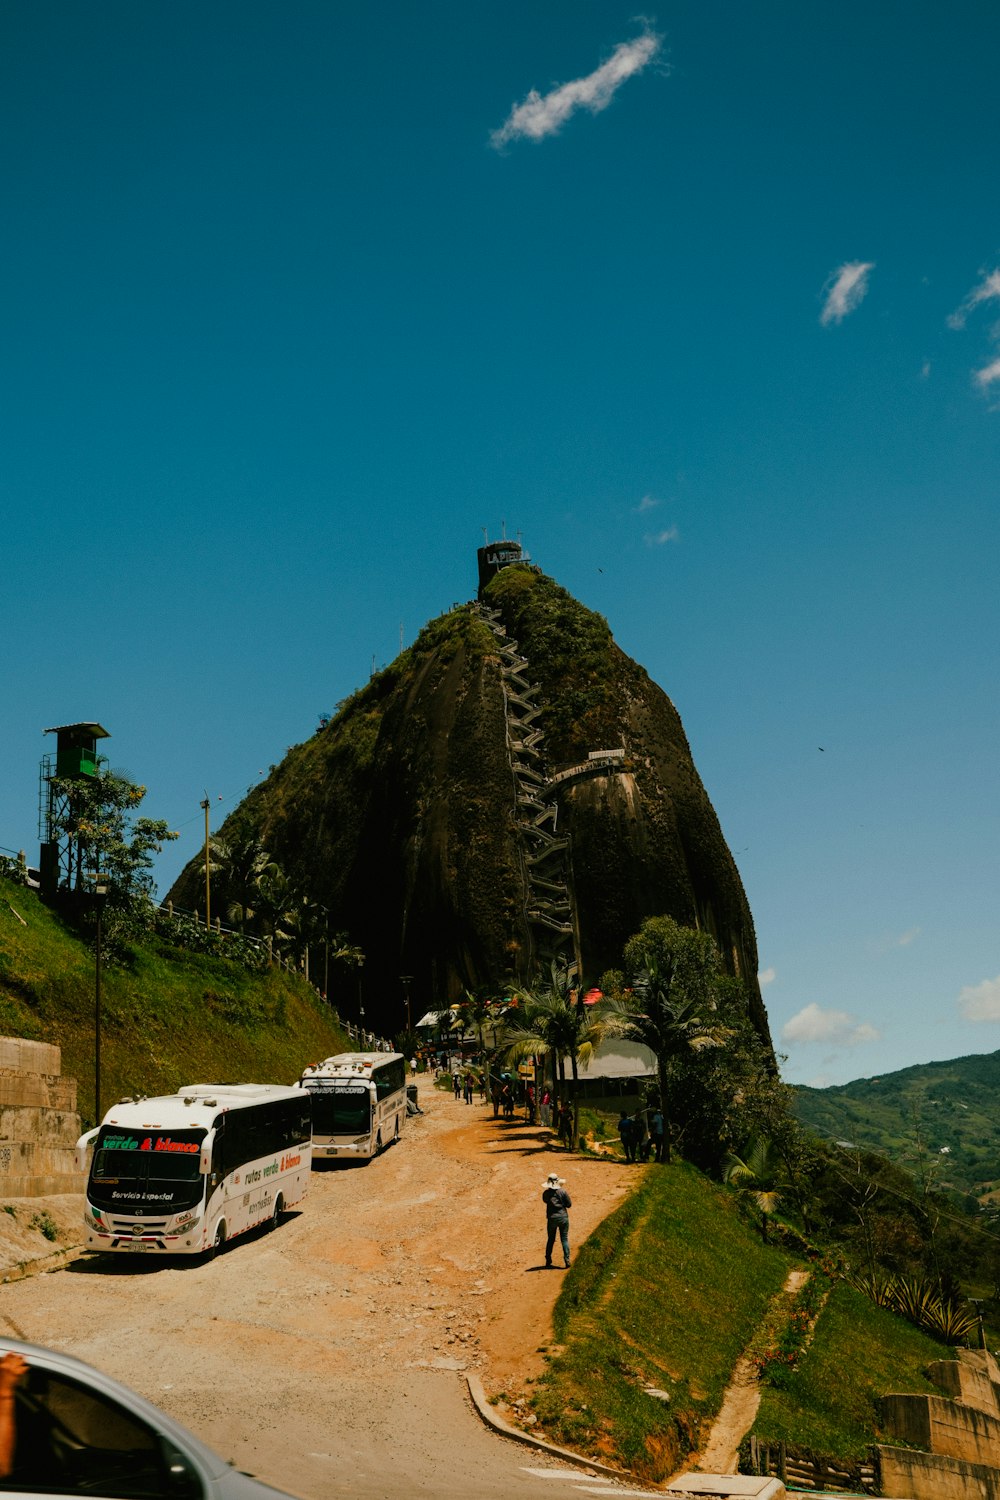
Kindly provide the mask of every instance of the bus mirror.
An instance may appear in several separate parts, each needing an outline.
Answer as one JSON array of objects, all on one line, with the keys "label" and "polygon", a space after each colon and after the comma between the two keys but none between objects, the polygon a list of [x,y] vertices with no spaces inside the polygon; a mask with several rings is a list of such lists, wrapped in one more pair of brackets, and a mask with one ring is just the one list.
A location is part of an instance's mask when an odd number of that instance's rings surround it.
[{"label": "bus mirror", "polygon": [[94,1144],[99,1130],[95,1128],[81,1136],[77,1143],[74,1154],[74,1163],[77,1171],[84,1174],[89,1173]]},{"label": "bus mirror", "polygon": [[201,1175],[210,1175],[212,1168],[212,1151],[211,1146],[204,1146],[200,1153],[199,1170]]}]

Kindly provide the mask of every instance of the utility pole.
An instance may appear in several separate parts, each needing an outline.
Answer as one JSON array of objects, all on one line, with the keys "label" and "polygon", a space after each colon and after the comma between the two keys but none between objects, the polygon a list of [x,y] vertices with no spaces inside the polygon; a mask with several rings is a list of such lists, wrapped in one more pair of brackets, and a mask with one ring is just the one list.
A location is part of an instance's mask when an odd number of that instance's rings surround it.
[{"label": "utility pole", "polygon": [[200,803],[205,815],[205,846],[204,850],[205,870],[206,925],[206,929],[210,929],[211,925],[210,894],[210,868],[209,845],[209,825],[210,801],[206,792],[205,799]]},{"label": "utility pole", "polygon": [[407,1031],[412,1031],[410,1001],[410,987],[413,977],[412,975],[400,975],[400,981],[404,985]]}]

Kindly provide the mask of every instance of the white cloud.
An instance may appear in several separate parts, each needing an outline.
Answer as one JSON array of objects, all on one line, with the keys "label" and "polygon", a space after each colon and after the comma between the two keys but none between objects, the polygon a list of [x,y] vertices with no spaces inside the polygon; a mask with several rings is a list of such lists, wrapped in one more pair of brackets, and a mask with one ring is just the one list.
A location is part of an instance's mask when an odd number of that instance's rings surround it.
[{"label": "white cloud", "polygon": [[634,509],[636,514],[645,514],[658,507],[661,503],[659,500],[648,494],[645,494]]},{"label": "white cloud", "polygon": [[773,982],[776,977],[776,970],[771,966],[766,969],[758,972],[757,976],[760,987],[763,988]]},{"label": "white cloud", "polygon": [[963,987],[958,998],[958,1008],[964,1019],[971,1022],[1000,1022],[1000,976],[992,980],[985,980],[975,986]]},{"label": "white cloud", "polygon": [[679,535],[678,527],[675,525],[664,529],[657,533],[647,533],[644,538],[645,544],[649,547],[657,547],[678,539]]},{"label": "white cloud", "polygon": [[974,372],[975,381],[981,389],[988,390],[996,381],[1000,380],[1000,356],[982,369]]},{"label": "white cloud", "polygon": [[983,279],[968,295],[956,311],[948,316],[947,323],[952,329],[962,329],[965,325],[969,314],[982,303],[1000,299],[1000,268],[987,274],[983,272]]},{"label": "white cloud", "polygon": [[635,39],[618,45],[609,59],[590,74],[560,85],[543,96],[533,88],[522,103],[514,105],[505,123],[491,134],[491,144],[498,149],[517,139],[541,140],[557,133],[570,117],[582,107],[595,115],[607,108],[621,84],[642,71],[658,53],[662,39],[648,29]]},{"label": "white cloud", "polygon": [[796,1043],[800,1044],[825,1043],[845,1047],[851,1047],[866,1042],[879,1040],[880,1032],[868,1022],[860,1022],[848,1012],[833,1009],[825,1011],[815,1003],[811,1003],[789,1020],[782,1029],[781,1037],[782,1043]]},{"label": "white cloud", "polygon": [[926,359],[922,364],[920,374],[922,379],[928,379],[931,373],[932,366],[930,360]]},{"label": "white cloud", "polygon": [[908,947],[915,941],[920,934],[921,930],[918,925],[902,933],[896,940],[896,946],[901,947]]},{"label": "white cloud", "polygon": [[875,262],[850,262],[842,265],[833,273],[826,284],[827,296],[819,321],[824,327],[832,323],[838,324],[861,303],[868,290],[869,273],[874,269]]}]

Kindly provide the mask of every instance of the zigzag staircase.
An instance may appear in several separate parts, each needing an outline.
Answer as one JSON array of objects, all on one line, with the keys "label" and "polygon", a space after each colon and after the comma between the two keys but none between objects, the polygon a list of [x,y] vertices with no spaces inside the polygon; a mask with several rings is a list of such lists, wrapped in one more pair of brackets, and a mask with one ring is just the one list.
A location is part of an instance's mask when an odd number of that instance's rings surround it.
[{"label": "zigzag staircase", "polygon": [[535,966],[545,971],[552,962],[565,969],[571,985],[579,978],[572,893],[568,875],[569,838],[558,834],[558,802],[548,796],[552,786],[544,771],[541,747],[544,734],[535,724],[543,709],[538,701],[539,685],[528,679],[529,662],[519,651],[518,643],[508,637],[498,612],[479,602],[475,608],[494,636],[500,661],[505,707],[506,742],[515,790],[515,822],[521,861],[525,917],[531,933]]}]

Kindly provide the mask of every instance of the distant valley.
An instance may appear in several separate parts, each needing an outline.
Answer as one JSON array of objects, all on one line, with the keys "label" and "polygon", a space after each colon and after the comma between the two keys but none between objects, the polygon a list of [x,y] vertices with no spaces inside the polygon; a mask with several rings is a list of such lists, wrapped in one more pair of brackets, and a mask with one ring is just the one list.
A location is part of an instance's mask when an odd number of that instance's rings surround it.
[{"label": "distant valley", "polygon": [[802,1086],[794,1090],[794,1112],[803,1125],[826,1139],[885,1154],[909,1172],[919,1184],[976,1198],[985,1205],[1000,1203],[1000,1051],[910,1067],[899,1071],[821,1089]]}]

